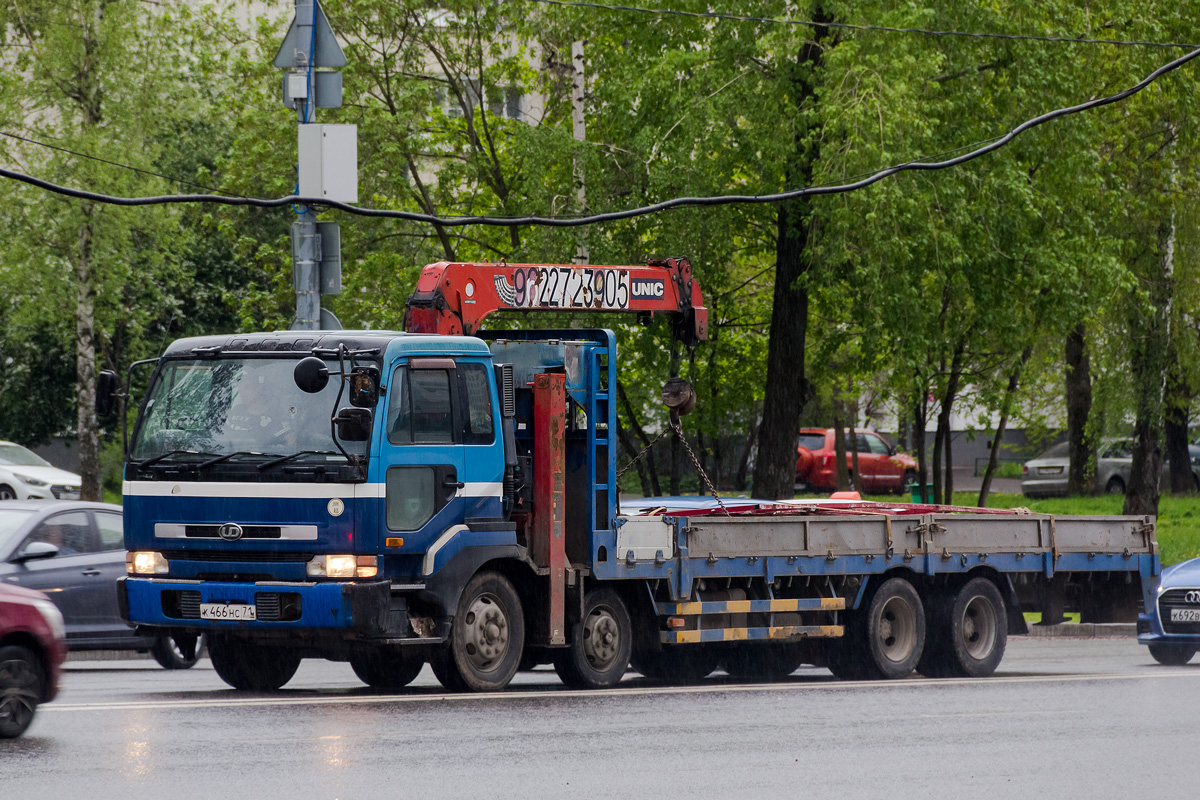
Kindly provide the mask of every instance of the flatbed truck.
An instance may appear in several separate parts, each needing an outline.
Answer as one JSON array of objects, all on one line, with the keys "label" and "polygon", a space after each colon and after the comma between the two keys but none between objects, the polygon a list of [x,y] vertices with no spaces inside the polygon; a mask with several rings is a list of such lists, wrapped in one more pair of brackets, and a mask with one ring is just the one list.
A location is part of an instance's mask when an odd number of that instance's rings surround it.
[{"label": "flatbed truck", "polygon": [[[404,331],[281,331],[176,340],[157,360],[127,448],[124,489],[127,572],[119,591],[126,620],[143,632],[206,636],[215,671],[240,690],[275,690],[288,682],[303,657],[348,661],[365,684],[390,691],[408,685],[427,662],[449,691],[501,690],[519,669],[550,662],[569,687],[611,688],[632,668],[655,681],[698,682],[719,668],[742,680],[778,680],[806,662],[826,666],[838,677],[987,676],[1000,664],[1008,635],[1026,630],[1024,611],[1038,611],[1051,622],[1076,609],[1086,622],[1132,619],[1151,598],[1160,566],[1152,517],[1078,517],[894,503],[725,500],[708,508],[672,506],[621,513],[618,497],[615,394],[619,356],[614,333],[601,329],[479,331],[491,311],[608,311],[667,317],[684,342],[706,338],[708,314],[686,258],[629,267],[439,263],[426,267],[407,306]],[[120,394],[115,374],[101,382],[100,403],[109,407]]]}]

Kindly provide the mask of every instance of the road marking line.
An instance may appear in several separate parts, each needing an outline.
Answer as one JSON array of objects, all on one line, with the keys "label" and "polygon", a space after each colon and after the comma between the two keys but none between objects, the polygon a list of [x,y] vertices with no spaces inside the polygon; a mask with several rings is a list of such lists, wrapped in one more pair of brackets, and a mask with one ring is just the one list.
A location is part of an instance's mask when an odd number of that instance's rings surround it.
[{"label": "road marking line", "polygon": [[[1014,676],[977,679],[910,679],[899,681],[847,681],[825,680],[814,682],[763,684],[716,684],[693,686],[632,687],[597,690],[571,690],[563,689],[522,691],[518,685],[502,692],[453,694],[431,693],[395,695],[335,694],[295,697],[225,697],[191,700],[138,701],[95,703],[54,703],[41,707],[39,711],[62,712],[163,709],[172,710],[203,708],[265,707],[316,705],[344,705],[486,701],[504,700],[513,701],[559,697],[624,697],[681,695],[711,693],[750,693],[842,690],[862,688],[906,688],[974,685],[980,687],[999,685],[1033,683],[1073,683],[1094,681],[1151,680],[1163,678],[1200,677],[1200,670],[1175,670],[1147,673],[1046,676]],[[355,688],[338,691],[360,691]]]}]

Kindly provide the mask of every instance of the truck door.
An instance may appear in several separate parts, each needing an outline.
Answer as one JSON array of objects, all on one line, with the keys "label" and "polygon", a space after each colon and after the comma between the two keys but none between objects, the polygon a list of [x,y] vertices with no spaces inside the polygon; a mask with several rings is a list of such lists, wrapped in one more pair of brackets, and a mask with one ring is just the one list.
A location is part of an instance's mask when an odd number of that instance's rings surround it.
[{"label": "truck door", "polygon": [[456,362],[449,358],[401,358],[394,364],[386,395],[388,404],[385,425],[386,439],[381,443],[380,458],[385,471],[385,527],[390,532],[415,532],[421,530],[437,517],[437,524],[430,527],[439,533],[451,525],[461,523],[463,516],[462,504],[455,502],[463,488],[464,454],[460,435],[456,432],[454,387],[457,382]]}]

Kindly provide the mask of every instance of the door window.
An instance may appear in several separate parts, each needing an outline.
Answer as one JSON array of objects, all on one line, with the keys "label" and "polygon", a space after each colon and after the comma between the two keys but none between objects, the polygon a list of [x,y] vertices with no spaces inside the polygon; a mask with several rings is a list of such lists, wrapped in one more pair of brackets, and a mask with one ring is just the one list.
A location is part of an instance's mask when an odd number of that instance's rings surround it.
[{"label": "door window", "polygon": [[387,434],[392,444],[436,443],[450,443],[454,441],[449,371],[442,369],[426,369],[410,370],[402,364],[395,371],[389,388],[391,395],[387,420]]},{"label": "door window", "polygon": [[124,549],[123,526],[123,520],[120,514],[109,512],[96,512],[95,517],[97,524],[99,539],[99,547],[101,551],[112,551]]},{"label": "door window", "polygon": [[467,412],[464,423],[462,441],[470,445],[484,445],[494,443],[493,408],[487,366],[476,363],[464,363],[458,365],[457,371],[460,381],[460,387]]},{"label": "door window", "polygon": [[432,467],[418,466],[399,466],[389,468],[386,475],[386,522],[389,529],[399,531],[409,531],[418,530],[431,519],[436,509],[435,472]]},{"label": "door window", "polygon": [[885,456],[890,455],[890,447],[880,437],[872,434],[859,434],[860,441],[866,439],[869,445],[870,452],[877,455],[881,455]]},{"label": "door window", "polygon": [[21,550],[34,542],[44,542],[59,547],[59,555],[71,555],[98,551],[92,540],[90,525],[86,512],[79,511],[60,514],[51,517],[41,524],[30,534],[22,545]]}]

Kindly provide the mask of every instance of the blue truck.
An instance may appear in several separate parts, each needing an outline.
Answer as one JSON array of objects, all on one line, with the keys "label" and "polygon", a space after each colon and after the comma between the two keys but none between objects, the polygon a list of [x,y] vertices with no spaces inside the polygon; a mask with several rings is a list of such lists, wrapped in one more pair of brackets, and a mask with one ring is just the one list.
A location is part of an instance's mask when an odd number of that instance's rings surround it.
[{"label": "blue truck", "polygon": [[[805,663],[825,665],[839,677],[986,676],[998,668],[1009,633],[1025,631],[1024,611],[1040,611],[1048,622],[1077,609],[1087,622],[1132,619],[1152,600],[1159,564],[1152,517],[1069,517],[903,504],[802,502],[644,503],[621,512],[617,478],[617,337],[604,329],[480,331],[481,322],[491,311],[615,311],[667,317],[686,342],[705,337],[703,299],[684,258],[633,267],[435,263],[426,268],[408,305],[404,331],[281,331],[176,340],[157,358],[128,444],[124,488],[127,571],[119,590],[124,617],[141,632],[186,637],[206,634],[213,666],[225,683],[242,690],[275,690],[288,682],[304,657],[348,661],[365,684],[387,690],[406,686],[427,663],[449,691],[503,689],[519,669],[549,662],[571,687],[615,686],[631,667],[653,680],[699,681],[719,668],[747,681],[778,679]],[[102,406],[120,394],[113,374],[99,386]]]}]

